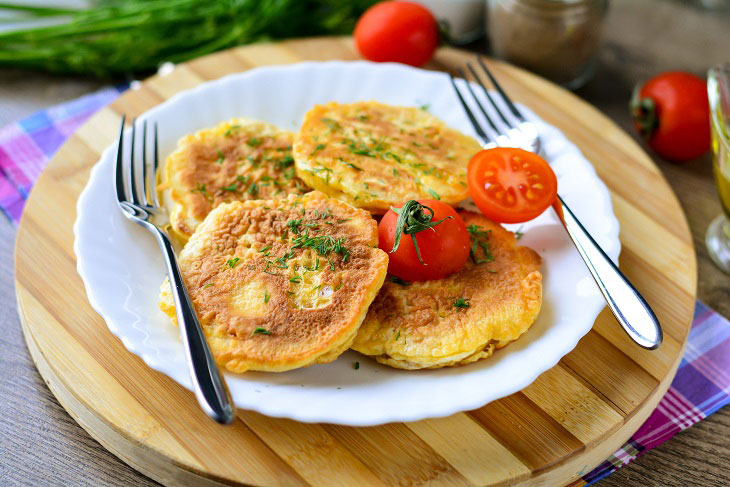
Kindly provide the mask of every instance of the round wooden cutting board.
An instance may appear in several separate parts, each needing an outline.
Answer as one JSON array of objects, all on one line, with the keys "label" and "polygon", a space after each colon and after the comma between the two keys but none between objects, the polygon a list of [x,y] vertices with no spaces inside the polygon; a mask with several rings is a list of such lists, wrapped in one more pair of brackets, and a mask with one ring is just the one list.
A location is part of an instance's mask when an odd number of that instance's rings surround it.
[{"label": "round wooden cutting board", "polygon": [[[18,233],[16,247],[16,285],[19,311],[28,347],[42,376],[69,414],[106,448],[143,473],[164,484],[247,484],[406,485],[428,483],[456,485],[557,485],[571,483],[600,463],[629,437],[650,414],[670,384],[683,353],[695,304],[696,264],[692,240],[681,207],[663,177],[639,146],[607,118],[569,92],[516,68],[491,61],[495,74],[514,98],[563,131],[586,155],[611,191],[614,210],[621,224],[621,268],[649,301],[663,325],[665,341],[658,351],[646,351],[633,344],[606,310],[574,350],[524,390],[476,410],[443,418],[365,428],[299,423],[242,410],[231,428],[217,425],[203,414],[191,393],[167,377],[146,367],[140,359],[126,350],[88,303],[72,250],[76,200],[103,148],[115,142],[121,113],[134,117],[181,91],[223,75],[265,65],[311,60],[358,59],[350,38],[318,38],[236,48],[177,66],[171,73],[150,78],[95,115],[59,151],[38,180],[30,196]],[[462,65],[474,54],[444,47],[427,67],[442,70]]]}]

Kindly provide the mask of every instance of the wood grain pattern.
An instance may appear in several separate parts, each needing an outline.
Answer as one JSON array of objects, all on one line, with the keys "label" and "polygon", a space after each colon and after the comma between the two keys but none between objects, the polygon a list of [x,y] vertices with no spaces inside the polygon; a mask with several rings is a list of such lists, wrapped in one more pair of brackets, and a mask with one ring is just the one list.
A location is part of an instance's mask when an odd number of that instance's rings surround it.
[{"label": "wood grain pattern", "polygon": [[[303,424],[243,411],[233,428],[218,427],[201,414],[191,394],[162,375],[148,369],[113,337],[86,301],[71,248],[75,201],[100,151],[113,142],[121,111],[134,116],[176,93],[227,73],[256,65],[300,60],[356,57],[349,39],[310,39],[271,45],[256,45],[216,54],[176,68],[170,75],[153,77],[92,118],[55,157],[36,185],[19,228],[16,247],[16,286],[21,317],[30,353],[61,403],[104,446],[144,473],[166,484],[184,480],[264,484],[330,484],[336,481],[366,485],[417,483],[493,485],[523,481],[531,485],[552,485],[569,482],[588,467],[598,464],[633,432],[646,417],[667,388],[681,356],[694,304],[697,277],[691,237],[676,198],[654,165],[634,141],[593,108],[572,95],[522,71],[496,63],[492,68],[517,100],[528,105],[549,122],[557,125],[580,147],[602,176],[611,174],[616,153],[643,189],[641,197],[630,191],[617,190],[607,178],[621,226],[622,244],[637,266],[622,266],[655,308],[667,331],[669,344],[660,360],[653,361],[655,352],[641,350],[607,330],[618,325],[605,313],[598,324],[558,366],[525,390],[467,414],[408,425],[396,424],[366,429]],[[448,67],[464,63],[469,54],[453,49],[442,49],[432,67]],[[36,264],[38,254],[58,264],[52,275]],[[452,444],[444,434],[474,440],[474,444]],[[645,268],[652,270],[652,280],[640,279]],[[451,429],[442,432],[436,425],[440,420]],[[647,250],[646,242],[662,247]],[[485,462],[481,454],[490,454],[490,462]],[[564,401],[555,398],[556,386]],[[671,304],[662,297],[671,292]]]}]

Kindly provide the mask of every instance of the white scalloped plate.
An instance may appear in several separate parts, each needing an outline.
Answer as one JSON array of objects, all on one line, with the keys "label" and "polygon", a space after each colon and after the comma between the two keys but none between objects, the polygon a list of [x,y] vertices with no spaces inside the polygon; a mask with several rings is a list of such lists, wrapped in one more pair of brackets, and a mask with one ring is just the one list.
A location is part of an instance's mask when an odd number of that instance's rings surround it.
[{"label": "white scalloped plate", "polygon": [[[521,244],[532,247],[543,257],[544,299],[539,318],[526,335],[487,360],[462,367],[408,372],[387,367],[349,350],[335,362],[282,373],[225,374],[236,406],[269,415],[307,422],[322,422],[361,426],[444,416],[478,407],[522,389],[566,355],[589,330],[605,302],[551,209],[524,226]],[[398,105],[428,105],[428,109],[451,126],[474,135],[445,75],[394,64],[334,61],[259,68],[212,81],[177,95],[146,113],[139,119],[159,122],[162,157],[172,151],[179,137],[235,116],[248,116],[296,130],[305,112],[315,104],[331,101],[346,102],[371,99]],[[163,262],[152,236],[124,218],[115,205],[113,186],[114,146],[103,153],[78,201],[74,251],[91,305],[105,320],[111,332],[120,338],[128,350],[144,359],[145,363],[190,389],[191,383],[177,330],[157,308],[158,290],[165,274]],[[620,251],[618,223],[613,213],[608,191],[582,153],[558,131],[524,108],[527,117],[536,122],[543,141],[544,155],[558,175],[560,193],[609,256],[616,260]],[[353,361],[360,361],[359,371],[352,368]]]}]

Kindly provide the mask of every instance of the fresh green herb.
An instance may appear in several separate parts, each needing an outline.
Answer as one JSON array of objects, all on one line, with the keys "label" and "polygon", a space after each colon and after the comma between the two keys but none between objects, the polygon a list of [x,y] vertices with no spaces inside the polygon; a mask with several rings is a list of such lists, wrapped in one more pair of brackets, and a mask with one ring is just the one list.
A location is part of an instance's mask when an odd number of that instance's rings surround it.
[{"label": "fresh green herb", "polygon": [[321,288],[321,284],[316,286],[315,286],[311,289],[313,290],[317,290]]},{"label": "fresh green herb", "polygon": [[296,283],[300,283],[302,280],[300,276],[296,275],[289,278],[289,282]]},{"label": "fresh green herb", "polygon": [[325,144],[319,143],[321,144],[317,144],[310,154],[310,156],[323,149],[326,147]]},{"label": "fresh green herb", "polygon": [[396,161],[396,162],[401,163],[402,161],[400,157],[395,154],[391,152],[386,152],[384,156],[389,157]]},{"label": "fresh green herb", "polygon": [[212,283],[208,283],[203,286],[203,289],[207,288],[213,285],[215,283],[210,282]]},{"label": "fresh green herb", "polygon": [[471,299],[469,298],[458,298],[454,301],[453,306],[455,307],[465,309],[463,308],[467,308],[471,305],[468,301]]},{"label": "fresh green herb", "polygon": [[258,195],[258,187],[257,183],[254,183],[248,188],[247,193],[248,193],[255,197],[256,196]]},{"label": "fresh green herb", "polygon": [[399,341],[397,340],[399,339],[401,334],[400,330],[399,330],[396,336],[395,341]]},{"label": "fresh green herb", "polygon": [[406,287],[411,285],[412,284],[396,276],[391,276],[387,277],[390,281],[401,286],[402,286]]},{"label": "fresh green herb", "polygon": [[353,363],[353,368],[354,370],[358,370],[360,367],[360,365],[358,361],[357,361]]},{"label": "fresh green herb", "polygon": [[276,167],[279,169],[283,169],[293,165],[294,161],[293,157],[291,155],[287,155],[282,158],[276,161]]},{"label": "fresh green herb", "polygon": [[524,233],[522,230],[524,226],[520,226],[514,233],[515,238],[516,240],[520,240],[523,237]]},{"label": "fresh green herb", "polygon": [[236,178],[237,181],[244,185],[248,184],[248,183],[250,179],[250,175],[246,175],[245,177],[240,175],[239,174]]},{"label": "fresh green herb", "polygon": [[428,191],[436,200],[440,200],[440,197],[433,189],[429,188]]},{"label": "fresh green herb", "polygon": [[218,149],[217,154],[218,157],[216,161],[218,164],[222,164],[224,162],[225,158],[225,157],[222,151]]},{"label": "fresh green herb", "polygon": [[197,182],[196,189],[192,190],[193,193],[198,192],[202,194],[202,195],[206,195],[207,193],[206,184],[202,184],[198,183]]},{"label": "fresh green herb", "polygon": [[419,108],[424,111],[428,111],[430,107],[430,105],[429,103],[426,103],[419,105]]},{"label": "fresh green herb", "polygon": [[237,186],[234,182],[233,184],[221,188],[222,190],[229,191],[234,192],[232,191],[237,191]]},{"label": "fresh green herb", "polygon": [[417,233],[435,226],[452,217],[448,216],[438,221],[432,221],[434,216],[434,212],[431,208],[421,204],[414,200],[409,200],[400,208],[390,207],[398,216],[396,224],[394,244],[390,253],[396,252],[399,246],[403,234],[411,235],[418,259],[424,266],[425,264],[421,256],[416,237]]},{"label": "fresh green herb", "polygon": [[496,274],[497,272],[498,274],[498,271],[493,269],[488,269],[488,272]]},{"label": "fresh green herb", "polygon": [[343,246],[345,239],[343,238],[336,238],[326,235],[310,237],[308,234],[304,235],[300,235],[292,240],[293,245],[292,249],[303,248],[312,248],[319,256],[326,257],[333,253],[340,254],[344,263],[349,258],[350,252]]},{"label": "fresh green herb", "polygon": [[321,121],[327,125],[332,131],[335,131],[341,129],[341,125],[336,121],[332,119],[328,118],[321,118]]},{"label": "fresh green herb", "polygon": [[236,125],[238,124],[230,126],[225,132],[224,135],[226,137],[230,137],[232,134],[234,132],[241,128],[240,125]]},{"label": "fresh green herb", "polygon": [[265,335],[270,335],[273,333],[269,331],[262,327],[256,327],[253,332],[252,331],[251,337],[258,334]]},{"label": "fresh green herb", "polygon": [[[491,230],[487,230],[475,224],[471,224],[467,228],[471,241],[470,254],[475,264],[485,263],[494,261],[494,256],[491,255],[488,240]],[[477,256],[479,247],[483,250],[484,256],[480,258]]]},{"label": "fresh green herb", "polygon": [[338,160],[348,167],[358,171],[362,171],[362,168],[359,167],[351,163],[345,161],[341,158],[338,158]]},{"label": "fresh green herb", "polygon": [[228,260],[226,263],[229,267],[234,268],[236,265],[240,260],[240,258],[236,257],[235,258]]},{"label": "fresh green herb", "polygon": [[270,296],[267,291],[265,291],[264,296],[264,302],[267,303],[269,302],[270,298]]},{"label": "fresh green herb", "polygon": [[271,244],[266,246],[258,250],[260,251],[257,251],[263,253],[265,252],[272,248]]},{"label": "fresh green herb", "polygon": [[3,32],[0,42],[0,66],[92,75],[109,79],[138,76],[154,71],[166,61],[178,63],[226,48],[259,41],[303,36],[351,34],[356,21],[366,8],[373,4],[374,0],[278,0],[274,2],[263,2],[259,0],[242,0],[221,2],[213,0],[127,0],[88,2],[88,8],[78,9],[53,6],[43,7],[12,2],[11,7],[30,20],[42,19],[44,23],[28,22],[32,27]]},{"label": "fresh green herb", "polygon": [[357,116],[360,121],[364,121],[364,122],[369,120],[369,117],[366,115],[362,114]]},{"label": "fresh green herb", "polygon": [[336,286],[334,290],[336,291],[340,289],[343,285],[343,283],[344,282],[340,281],[337,286]]},{"label": "fresh green herb", "polygon": [[260,138],[254,137],[250,137],[252,138],[248,139],[247,144],[248,145],[252,147],[256,147],[260,146],[263,142]]},{"label": "fresh green herb", "polygon": [[394,177],[399,177],[400,175],[399,171],[397,169],[393,168],[392,169],[392,173]]}]

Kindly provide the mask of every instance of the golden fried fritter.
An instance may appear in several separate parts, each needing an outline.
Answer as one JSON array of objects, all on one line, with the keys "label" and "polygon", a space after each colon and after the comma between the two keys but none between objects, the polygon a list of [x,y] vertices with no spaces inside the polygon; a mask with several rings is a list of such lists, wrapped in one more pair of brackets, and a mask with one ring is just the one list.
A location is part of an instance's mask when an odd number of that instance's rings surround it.
[{"label": "golden fried fritter", "polygon": [[424,110],[414,107],[397,107],[370,101],[347,104],[330,103],[316,106],[307,113],[299,132],[295,137],[293,154],[296,164],[297,175],[311,187],[377,214],[384,213],[392,206],[410,199],[436,198],[451,204],[456,204],[467,197],[466,172],[468,161],[481,148],[475,140],[447,126],[436,117]]},{"label": "golden fried fritter", "polygon": [[164,169],[162,190],[168,190],[173,206],[170,213],[171,226],[178,236],[184,240],[190,237],[197,226],[213,208],[224,202],[282,197],[290,193],[301,194],[310,190],[295,175],[291,150],[293,134],[267,123],[243,118],[237,118],[181,138],[176,149],[167,159]]},{"label": "golden fried fritter", "polygon": [[410,283],[406,286],[387,280],[371,307],[352,346],[356,351],[372,356],[378,361],[393,367],[407,369],[436,368],[470,363],[490,356],[495,348],[500,348],[517,339],[533,324],[541,307],[542,293],[541,259],[532,249],[518,246],[513,234],[480,214],[466,211],[460,211],[472,237],[472,255],[463,269],[443,279]]},{"label": "golden fried fritter", "polygon": [[[387,255],[377,247],[377,224],[368,213],[315,191],[302,196],[290,195],[285,199],[224,203],[213,210],[198,227],[180,254],[179,261],[183,276],[215,360],[230,371],[241,372],[248,370],[283,371],[313,364],[333,361],[350,346],[368,308],[384,281],[388,260]],[[159,307],[175,322],[175,311],[168,281],[162,285]]]}]

